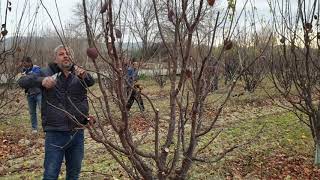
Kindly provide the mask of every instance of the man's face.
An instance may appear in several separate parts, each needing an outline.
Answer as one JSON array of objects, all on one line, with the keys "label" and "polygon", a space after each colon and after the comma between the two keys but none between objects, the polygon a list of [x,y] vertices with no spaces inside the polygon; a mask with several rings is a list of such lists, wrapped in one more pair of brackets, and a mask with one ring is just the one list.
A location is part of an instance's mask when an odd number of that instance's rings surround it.
[{"label": "man's face", "polygon": [[67,47],[66,49],[64,48],[60,48],[56,53],[55,57],[55,61],[53,62],[57,63],[60,68],[67,69],[71,67],[72,65],[72,63],[70,58],[71,56],[70,51]]},{"label": "man's face", "polygon": [[133,62],[133,68],[138,68],[138,63],[137,62]]}]

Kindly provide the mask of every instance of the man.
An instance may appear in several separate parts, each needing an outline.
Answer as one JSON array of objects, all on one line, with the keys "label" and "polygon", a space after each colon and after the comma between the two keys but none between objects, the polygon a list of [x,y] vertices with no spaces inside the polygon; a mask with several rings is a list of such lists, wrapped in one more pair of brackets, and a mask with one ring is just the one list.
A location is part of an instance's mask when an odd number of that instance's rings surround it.
[{"label": "man", "polygon": [[81,164],[84,154],[84,126],[88,121],[88,109],[87,87],[94,85],[94,80],[91,75],[86,72],[83,68],[75,65],[71,62],[71,58],[73,55],[72,49],[61,45],[55,48],[54,61],[53,63],[49,63],[49,67],[41,71],[41,76],[31,76],[33,75],[22,77],[19,81],[19,85],[26,87],[41,87],[42,91],[42,125],[45,132],[45,144],[44,175],[43,179],[57,179],[59,174],[63,158],[65,158],[66,170],[66,179],[78,179],[81,169]]},{"label": "man", "polygon": [[138,63],[134,61],[133,62],[132,66],[129,66],[127,70],[127,80],[129,84],[129,85],[133,87],[133,89],[130,87],[127,88],[127,94],[129,98],[126,107],[129,112],[133,104],[134,100],[136,101],[138,105],[141,112],[145,111],[144,110],[144,106],[143,101],[141,96],[141,92],[142,88],[139,84],[136,84],[136,83],[138,79]]},{"label": "man", "polygon": [[[34,87],[30,88],[25,88],[25,92],[27,96],[28,106],[30,117],[31,124],[32,128],[32,133],[34,134],[38,132],[38,128],[37,111],[37,105],[40,110],[41,100],[41,91],[39,87]],[[33,74],[35,75],[39,75],[40,73],[40,67],[36,65],[33,65],[31,58],[26,56],[27,57],[23,57],[22,62],[23,69],[22,76]]]}]

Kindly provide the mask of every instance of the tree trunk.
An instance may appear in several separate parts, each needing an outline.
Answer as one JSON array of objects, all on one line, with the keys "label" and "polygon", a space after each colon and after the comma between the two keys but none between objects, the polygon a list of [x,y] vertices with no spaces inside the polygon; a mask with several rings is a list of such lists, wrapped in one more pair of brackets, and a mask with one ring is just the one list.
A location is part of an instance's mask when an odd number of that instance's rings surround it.
[{"label": "tree trunk", "polygon": [[318,166],[320,165],[320,143],[315,141],[315,151],[314,164]]},{"label": "tree trunk", "polygon": [[315,144],[315,151],[314,164],[316,165],[320,165],[320,111],[318,110],[315,115],[314,118],[315,116],[313,123],[313,136]]}]

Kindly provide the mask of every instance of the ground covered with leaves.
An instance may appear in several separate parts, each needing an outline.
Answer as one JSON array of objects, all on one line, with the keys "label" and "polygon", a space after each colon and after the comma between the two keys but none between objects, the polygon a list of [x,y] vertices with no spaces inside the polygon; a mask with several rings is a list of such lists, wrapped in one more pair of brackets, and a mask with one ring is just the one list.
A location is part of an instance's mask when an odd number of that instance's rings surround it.
[{"label": "ground covered with leaves", "polygon": [[[195,162],[189,174],[188,179],[320,179],[320,169],[313,165],[313,144],[311,135],[306,126],[299,122],[293,114],[274,105],[271,101],[266,98],[251,98],[256,97],[251,94],[245,94],[240,97],[234,97],[221,115],[219,122],[216,126],[224,129],[220,136],[203,152],[202,157],[209,159],[214,159],[215,155],[225,148],[246,141],[260,132],[259,136],[252,143],[238,148],[226,156],[225,158],[218,162],[199,163]],[[44,135],[42,131],[36,135],[32,134],[29,122],[26,107],[22,113],[5,121],[0,123],[0,179],[41,179],[43,171],[44,143]],[[111,157],[103,146],[97,143],[90,138],[88,133],[86,133],[85,142],[85,156],[81,175],[81,179],[127,179],[126,175],[121,168]],[[140,114],[137,107],[133,107],[131,115],[133,117],[129,127],[136,133],[140,133],[149,130],[151,125]],[[164,90],[152,91],[152,85],[145,92],[150,95],[151,99],[159,101],[158,105],[160,106],[162,102]],[[207,109],[207,115],[210,116],[214,115],[214,110]],[[63,166],[60,178],[64,179],[65,170]],[[201,142],[209,141],[210,137],[204,137]]]}]

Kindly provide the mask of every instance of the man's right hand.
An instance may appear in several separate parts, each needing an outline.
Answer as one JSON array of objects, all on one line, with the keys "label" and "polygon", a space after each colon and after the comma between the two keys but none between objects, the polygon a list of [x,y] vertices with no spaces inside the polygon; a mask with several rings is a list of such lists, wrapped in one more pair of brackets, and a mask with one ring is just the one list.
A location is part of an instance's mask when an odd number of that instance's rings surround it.
[{"label": "man's right hand", "polygon": [[49,76],[50,77],[45,77],[42,82],[42,86],[46,88],[47,89],[53,88],[56,84],[56,82],[54,78]]}]

